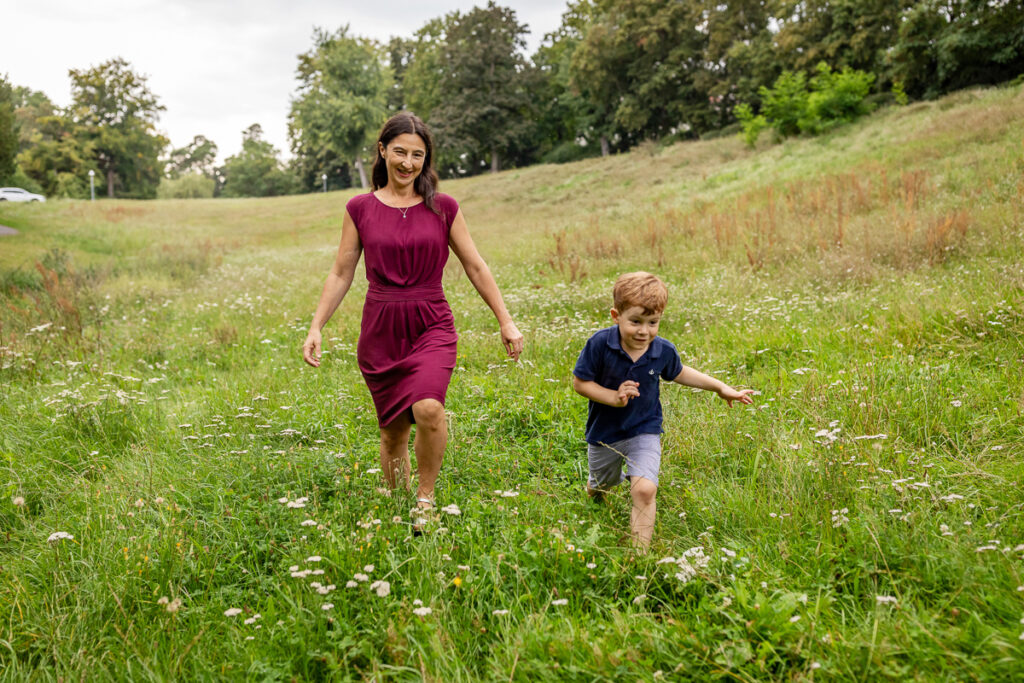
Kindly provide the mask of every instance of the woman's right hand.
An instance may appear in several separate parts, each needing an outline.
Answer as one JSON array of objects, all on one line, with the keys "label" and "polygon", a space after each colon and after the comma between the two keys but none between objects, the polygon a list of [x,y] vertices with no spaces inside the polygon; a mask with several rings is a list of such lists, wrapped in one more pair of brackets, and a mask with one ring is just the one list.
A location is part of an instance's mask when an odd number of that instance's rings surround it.
[{"label": "woman's right hand", "polygon": [[321,354],[322,340],[321,332],[317,330],[310,330],[302,348],[303,356],[303,360],[312,367],[319,367]]}]

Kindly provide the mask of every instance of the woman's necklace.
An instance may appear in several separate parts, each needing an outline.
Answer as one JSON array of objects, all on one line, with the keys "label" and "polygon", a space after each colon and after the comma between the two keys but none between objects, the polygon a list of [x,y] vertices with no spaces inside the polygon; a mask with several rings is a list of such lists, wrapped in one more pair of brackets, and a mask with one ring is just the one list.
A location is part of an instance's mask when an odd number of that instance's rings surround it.
[{"label": "woman's necklace", "polygon": [[387,203],[380,199],[387,207],[394,208],[401,213],[403,219],[405,219],[410,208],[418,204],[414,204],[403,207],[397,206],[392,203]]}]

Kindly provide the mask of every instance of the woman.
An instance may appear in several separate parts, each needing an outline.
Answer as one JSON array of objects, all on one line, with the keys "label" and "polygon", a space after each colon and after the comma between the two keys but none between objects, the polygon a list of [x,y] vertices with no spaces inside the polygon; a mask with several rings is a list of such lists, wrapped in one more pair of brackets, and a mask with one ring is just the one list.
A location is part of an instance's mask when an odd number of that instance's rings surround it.
[{"label": "woman", "polygon": [[304,360],[313,367],[319,367],[322,343],[321,330],[348,293],[360,255],[365,249],[368,286],[357,349],[358,363],[376,406],[381,438],[380,462],[388,488],[409,487],[410,467],[408,445],[412,424],[417,425],[414,443],[418,470],[417,507],[421,510],[413,528],[421,531],[425,513],[434,507],[434,489],[447,441],[447,427],[443,403],[456,361],[456,334],[451,310],[444,297],[441,281],[450,246],[474,286],[496,316],[507,355],[516,361],[523,349],[523,338],[509,315],[493,276],[474,245],[462,213],[453,197],[436,192],[438,180],[432,166],[433,143],[427,126],[417,117],[404,111],[390,118],[381,130],[372,171],[373,192],[354,197],[347,203],[338,255],[325,283],[303,350]]}]

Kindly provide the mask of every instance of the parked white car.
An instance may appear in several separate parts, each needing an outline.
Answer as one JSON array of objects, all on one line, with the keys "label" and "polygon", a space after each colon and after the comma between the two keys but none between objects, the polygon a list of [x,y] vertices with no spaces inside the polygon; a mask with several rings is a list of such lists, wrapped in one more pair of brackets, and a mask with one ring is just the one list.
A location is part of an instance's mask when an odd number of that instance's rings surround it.
[{"label": "parked white car", "polygon": [[36,202],[45,202],[46,198],[43,195],[31,193],[23,189],[14,187],[5,187],[0,189],[0,201]]}]

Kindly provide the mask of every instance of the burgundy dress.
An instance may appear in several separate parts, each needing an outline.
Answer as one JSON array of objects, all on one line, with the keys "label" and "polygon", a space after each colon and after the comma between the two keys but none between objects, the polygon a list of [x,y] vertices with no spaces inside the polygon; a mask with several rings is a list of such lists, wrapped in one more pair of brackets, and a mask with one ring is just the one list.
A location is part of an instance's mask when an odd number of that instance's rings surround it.
[{"label": "burgundy dress", "polygon": [[449,255],[449,232],[459,208],[453,197],[439,193],[433,198],[438,215],[422,203],[409,207],[404,216],[401,210],[385,205],[373,193],[352,197],[346,207],[355,224],[364,253],[368,286],[357,349],[358,365],[372,395],[380,425],[385,426],[406,412],[412,421],[411,405],[420,400],[430,398],[443,403],[455,364],[457,339],[452,312],[442,290],[442,274]]}]

